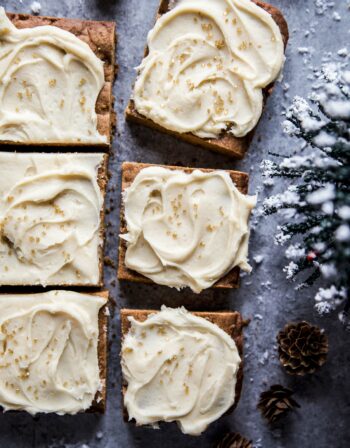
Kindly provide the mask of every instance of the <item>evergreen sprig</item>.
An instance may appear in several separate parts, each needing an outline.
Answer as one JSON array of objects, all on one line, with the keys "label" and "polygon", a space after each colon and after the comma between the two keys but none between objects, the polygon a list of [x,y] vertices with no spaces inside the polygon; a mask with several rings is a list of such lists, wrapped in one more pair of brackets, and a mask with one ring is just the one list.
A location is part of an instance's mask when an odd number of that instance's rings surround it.
[{"label": "evergreen sprig", "polygon": [[341,303],[345,305],[344,310],[339,316],[349,327],[350,295],[350,71],[345,64],[329,63],[323,65],[317,73],[313,91],[308,100],[297,96],[288,110],[283,126],[286,133],[303,141],[302,150],[298,153],[284,158],[280,161],[264,160],[262,164],[263,176],[270,178],[279,177],[288,179],[292,182],[284,192],[267,198],[263,204],[263,214],[268,215],[281,212],[285,219],[275,238],[277,244],[293,243],[286,249],[286,255],[291,261],[284,269],[289,279],[294,279],[298,275],[305,271],[305,278],[296,288],[301,288],[312,285],[321,275],[329,283],[327,287],[319,289],[315,297],[317,310],[323,315],[337,308]]}]

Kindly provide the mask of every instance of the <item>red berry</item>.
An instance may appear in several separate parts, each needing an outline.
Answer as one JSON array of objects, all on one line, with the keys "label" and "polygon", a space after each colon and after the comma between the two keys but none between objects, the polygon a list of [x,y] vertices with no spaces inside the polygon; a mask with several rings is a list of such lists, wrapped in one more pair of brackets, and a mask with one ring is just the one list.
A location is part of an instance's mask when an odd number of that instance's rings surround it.
[{"label": "red berry", "polygon": [[306,260],[307,258],[307,261],[311,262],[314,261],[315,258],[317,258],[317,256],[315,252],[311,251],[307,254]]}]

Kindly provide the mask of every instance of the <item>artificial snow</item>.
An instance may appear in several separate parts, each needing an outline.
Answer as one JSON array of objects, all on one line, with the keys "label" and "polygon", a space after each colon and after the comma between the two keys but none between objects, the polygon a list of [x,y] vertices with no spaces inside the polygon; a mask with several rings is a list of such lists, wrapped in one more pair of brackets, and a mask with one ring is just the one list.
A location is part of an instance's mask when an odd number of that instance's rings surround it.
[{"label": "artificial snow", "polygon": [[268,361],[269,355],[269,354],[268,350],[266,350],[261,357],[258,362],[260,363],[258,364],[264,365],[266,365],[264,364]]},{"label": "artificial snow", "polygon": [[320,226],[314,226],[314,227],[310,229],[310,233],[314,234],[315,235],[319,234],[322,229]]},{"label": "artificial snow", "polygon": [[267,187],[270,187],[274,186],[275,182],[274,179],[271,178],[267,178],[263,180],[263,185]]},{"label": "artificial snow", "polygon": [[282,122],[282,126],[284,133],[291,136],[295,135],[300,132],[299,131],[297,127],[291,122],[292,121],[286,120]]},{"label": "artificial snow", "polygon": [[344,71],[343,70],[342,76],[341,74],[342,79],[345,83],[350,84],[350,71],[348,70]]},{"label": "artificial snow", "polygon": [[292,279],[294,277],[298,270],[298,265],[293,261],[291,261],[288,265],[283,268],[283,272],[287,273],[286,274],[286,278],[288,279]]},{"label": "artificial snow", "polygon": [[322,253],[326,248],[326,244],[322,242],[318,242],[314,244],[314,248],[317,252]]},{"label": "artificial snow", "polygon": [[[299,96],[295,96],[292,105],[286,114],[287,119],[289,118],[295,117],[299,121],[302,128],[305,132],[316,132],[320,130],[326,123],[322,120],[319,119],[312,116],[312,110],[309,105],[307,101],[303,98]],[[284,131],[288,134],[292,135],[295,134],[295,125],[290,120],[286,120],[283,124]]]},{"label": "artificial snow", "polygon": [[330,8],[332,8],[334,7],[334,3],[333,1],[325,0],[314,0],[316,11],[317,14],[322,15]]},{"label": "artificial snow", "polygon": [[338,67],[337,63],[333,62],[329,62],[331,63],[324,64],[321,69],[322,72],[326,80],[327,79],[329,81],[336,81],[338,77]]},{"label": "artificial snow", "polygon": [[[313,262],[305,265],[318,269],[326,281],[338,282],[338,276],[346,275],[337,258],[338,250],[340,256],[344,255],[346,264],[346,244],[350,239],[350,206],[343,198],[344,190],[338,175],[339,167],[345,167],[348,154],[344,151],[348,144],[348,124],[350,117],[350,73],[348,60],[332,62],[335,54],[329,53],[327,57],[327,63],[323,63],[320,69],[307,67],[314,72],[309,78],[313,80],[312,91],[307,100],[299,96],[294,97],[292,104],[284,114],[285,120],[282,124],[284,132],[292,136],[302,137],[303,144],[301,148],[295,148],[290,157],[284,157],[276,162],[265,160],[261,163],[262,175],[268,183],[272,178],[279,177],[290,178],[292,183],[285,192],[273,195],[264,200],[262,208],[263,215],[278,213],[284,217],[284,225],[279,226],[274,243],[282,245],[289,241],[285,254],[290,263],[283,269],[288,279],[292,279],[299,274],[299,263],[302,271],[308,251],[314,252],[316,256],[312,258]],[[320,288],[316,296],[316,310],[322,314],[333,311],[346,297],[345,287],[339,291],[334,284],[331,288]],[[287,224],[292,223],[301,223],[309,217],[321,216],[312,227],[303,231],[302,227],[291,230]],[[305,248],[302,247],[304,243],[290,244],[290,241],[300,232],[300,240],[306,238]],[[323,234],[329,224],[334,234],[326,242]],[[345,46],[336,53],[344,59],[350,54]],[[299,54],[309,54],[311,49],[299,46]],[[329,2],[316,2],[321,9],[329,7]],[[296,291],[310,286],[307,281],[297,286]]]},{"label": "artificial snow", "polygon": [[280,167],[283,168],[289,168],[293,169],[298,168],[310,167],[313,162],[312,158],[308,155],[304,156],[297,155],[290,157],[286,158],[280,163]]},{"label": "artificial snow", "polygon": [[102,431],[98,431],[96,434],[96,438],[97,440],[101,440],[102,439],[104,435]]},{"label": "artificial snow", "polygon": [[321,208],[324,213],[328,215],[332,215],[334,211],[334,206],[333,202],[329,201],[323,203]]},{"label": "artificial snow", "polygon": [[301,125],[303,129],[307,132],[314,132],[320,130],[325,124],[325,122],[321,120],[318,120],[309,116],[304,116],[301,120]]},{"label": "artificial snow", "polygon": [[261,264],[263,262],[264,258],[264,256],[262,255],[257,255],[253,257],[254,262],[257,264]]},{"label": "artificial snow", "polygon": [[317,293],[315,297],[315,303],[316,301],[315,307],[317,311],[321,314],[327,314],[336,309],[346,298],[346,292],[345,288],[337,289],[333,284],[328,288],[320,288]]},{"label": "artificial snow", "polygon": [[341,21],[341,17],[339,13],[335,11],[334,11],[332,15],[333,20],[336,21]]},{"label": "artificial snow", "polygon": [[335,237],[338,241],[343,242],[350,241],[350,228],[348,224],[342,224],[342,225],[338,227],[335,233]]},{"label": "artificial snow", "polygon": [[335,198],[335,186],[332,184],[326,184],[325,186],[307,195],[306,199],[309,204],[314,205],[318,205],[326,202],[331,200]]},{"label": "artificial snow", "polygon": [[299,245],[295,244],[293,245],[294,244],[288,246],[288,247],[285,251],[285,255],[287,259],[297,259],[305,256],[305,249],[304,249]]},{"label": "artificial snow", "polygon": [[345,206],[340,207],[337,213],[338,213],[338,216],[344,220],[350,220],[350,206],[345,205]]},{"label": "artificial snow", "polygon": [[276,245],[283,245],[292,238],[292,235],[283,233],[284,232],[281,232],[276,235],[274,240]]},{"label": "artificial snow", "polygon": [[335,101],[337,100],[330,100],[324,105],[323,105],[326,113],[333,118],[346,119],[350,117],[350,100],[346,101],[341,100]]},{"label": "artificial snow", "polygon": [[266,160],[268,159],[261,161],[260,167],[262,171],[262,175],[265,177],[269,177],[273,176],[276,172],[277,165],[273,162],[270,160]]},{"label": "artificial snow", "polygon": [[342,311],[338,314],[338,318],[340,322],[344,325],[345,329],[345,330],[350,331],[350,320],[348,312]]},{"label": "artificial snow", "polygon": [[286,92],[289,90],[290,86],[290,84],[286,82],[283,84],[283,91]]},{"label": "artificial snow", "polygon": [[333,277],[335,276],[337,272],[335,267],[334,264],[330,263],[328,263],[320,265],[320,269],[323,276],[328,279]]},{"label": "artificial snow", "polygon": [[264,209],[271,209],[276,208],[278,209],[283,207],[287,205],[300,205],[300,199],[298,194],[290,187],[283,193],[279,194],[266,198],[263,203]]},{"label": "artificial snow", "polygon": [[318,135],[313,138],[313,143],[317,146],[321,148],[333,146],[336,142],[336,138],[333,136],[324,131],[321,131]]},{"label": "artificial snow", "polygon": [[267,280],[266,282],[262,282],[261,285],[263,287],[264,287],[269,290],[271,289],[271,281]]},{"label": "artificial snow", "polygon": [[345,47],[343,48],[339,50],[338,50],[337,54],[342,57],[347,57],[348,53],[347,47],[346,49]]},{"label": "artificial snow", "polygon": [[286,209],[282,209],[277,212],[285,219],[289,221],[295,217],[297,213],[296,209],[292,208],[288,208]]},{"label": "artificial snow", "polygon": [[37,15],[40,14],[41,10],[41,8],[42,8],[40,3],[36,1],[34,1],[30,6],[30,8],[33,14]]}]

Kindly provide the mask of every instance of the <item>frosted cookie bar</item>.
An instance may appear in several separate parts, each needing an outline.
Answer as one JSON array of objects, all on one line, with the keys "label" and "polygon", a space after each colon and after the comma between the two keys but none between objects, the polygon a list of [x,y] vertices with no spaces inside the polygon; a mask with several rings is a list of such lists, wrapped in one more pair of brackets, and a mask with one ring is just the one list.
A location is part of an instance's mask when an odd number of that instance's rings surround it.
[{"label": "frosted cookie bar", "polygon": [[276,8],[260,1],[240,0],[161,0],[156,23],[148,35],[145,56],[140,65],[132,96],[126,111],[126,117],[130,120],[153,128],[194,144],[242,159],[248,147],[261,114],[265,101],[284,64],[284,51],[288,38],[288,27],[280,11]]},{"label": "frosted cookie bar", "polygon": [[121,309],[122,344],[121,359],[123,378],[123,396],[126,420],[135,420],[137,425],[150,425],[157,427],[158,423],[176,421],[184,434],[199,435],[214,421],[235,408],[240,398],[243,377],[242,358],[243,339],[242,332],[242,320],[239,313],[230,311],[216,312],[196,312],[190,313],[183,308],[174,309],[163,306],[159,312],[155,311]]},{"label": "frosted cookie bar", "polygon": [[102,292],[91,294],[61,290],[34,294],[0,294],[0,406],[5,411],[26,411],[32,414],[43,413],[74,414],[88,410],[104,412],[106,398],[107,340],[107,308],[108,292]]},{"label": "frosted cookie bar", "polygon": [[22,14],[5,14],[4,8],[0,9],[0,142],[10,144],[33,145],[91,145],[108,146],[111,141],[112,128],[114,121],[112,88],[115,70],[115,24],[111,22],[98,22],[69,19],[33,16]]},{"label": "frosted cookie bar", "polygon": [[103,154],[52,153],[48,154],[38,153],[0,153],[0,285],[70,285],[101,286],[103,281],[104,198],[107,181],[106,172],[107,156]]}]

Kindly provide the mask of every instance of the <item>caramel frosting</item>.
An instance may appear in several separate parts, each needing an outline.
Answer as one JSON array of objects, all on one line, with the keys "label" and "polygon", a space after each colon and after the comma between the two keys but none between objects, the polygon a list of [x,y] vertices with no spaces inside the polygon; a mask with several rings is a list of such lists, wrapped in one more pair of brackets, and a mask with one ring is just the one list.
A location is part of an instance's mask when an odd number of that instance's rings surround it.
[{"label": "caramel frosting", "polygon": [[103,154],[38,154],[0,153],[0,284],[6,285],[31,284],[53,285],[64,284],[98,284],[100,275],[99,262],[99,248],[102,243],[100,233],[101,220],[100,216],[103,205],[103,197],[97,181],[98,170],[104,159]]},{"label": "caramel frosting", "polygon": [[178,0],[170,11],[160,17],[148,36],[148,54],[141,63],[133,97],[136,109],[141,114],[167,129],[181,133],[190,132],[202,138],[217,138],[224,130],[238,137],[243,137],[255,127],[262,113],[263,101],[262,89],[270,84],[278,77],[284,62],[284,49],[281,31],[269,13],[249,0]]},{"label": "caramel frosting", "polygon": [[135,419],[138,425],[155,425],[160,421],[176,421],[184,434],[198,435],[204,431],[210,423],[216,420],[228,410],[235,402],[235,389],[237,374],[241,360],[234,340],[224,331],[214,324],[203,318],[195,316],[183,308],[173,309],[162,306],[161,311],[148,317],[146,321],[140,322],[129,316],[131,327],[122,344],[122,369],[124,378],[127,383],[124,401],[130,419]]},{"label": "caramel frosting", "polygon": [[188,286],[196,293],[211,286],[237,265],[247,272],[251,270],[247,260],[249,233],[248,222],[250,213],[256,202],[256,196],[246,196],[239,192],[226,171],[203,172],[195,169],[190,175],[182,171],[153,166],[141,170],[124,194],[125,215],[127,233],[120,236],[127,241],[125,265],[160,284],[178,288]]},{"label": "caramel frosting", "polygon": [[61,290],[28,295],[20,294],[0,295],[0,405],[5,411],[14,410],[24,410],[32,414],[41,413],[74,414],[89,408],[102,386],[100,380],[97,349],[99,333],[98,320],[99,309],[107,302],[103,297]]},{"label": "caramel frosting", "polygon": [[38,26],[33,28],[17,29],[7,17],[4,8],[0,7],[0,140],[21,143],[78,143],[99,144],[108,142],[97,130],[97,117],[95,111],[96,100],[104,84],[104,75],[103,64],[92,51],[88,45],[71,33],[54,26]]}]

